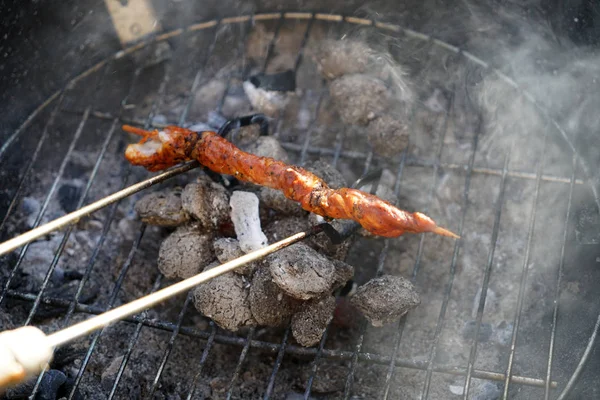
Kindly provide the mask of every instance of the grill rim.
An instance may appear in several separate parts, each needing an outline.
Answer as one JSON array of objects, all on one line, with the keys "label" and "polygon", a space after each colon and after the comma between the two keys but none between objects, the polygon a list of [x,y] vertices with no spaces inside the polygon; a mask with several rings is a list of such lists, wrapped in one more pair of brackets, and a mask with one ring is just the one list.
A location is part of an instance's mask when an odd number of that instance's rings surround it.
[{"label": "grill rim", "polygon": [[[62,100],[69,87],[110,62],[131,54],[151,44],[168,39],[175,36],[198,30],[221,26],[223,24],[235,24],[278,19],[282,24],[285,19],[296,20],[308,19],[312,22],[318,20],[332,22],[343,22],[351,24],[370,25],[376,28],[404,34],[411,37],[423,40],[455,53],[459,56],[463,56],[470,61],[478,64],[486,70],[493,72],[507,84],[511,86],[521,95],[530,101],[558,132],[568,144],[573,154],[573,163],[574,167],[570,181],[570,194],[567,212],[567,220],[571,212],[571,200],[574,183],[583,184],[583,180],[576,179],[577,172],[575,166],[581,167],[588,182],[592,179],[585,161],[579,157],[570,137],[556,121],[549,116],[547,112],[535,99],[530,93],[520,88],[518,84],[511,78],[472,54],[452,45],[430,36],[397,25],[375,20],[364,19],[338,14],[333,14],[297,12],[280,12],[278,13],[266,13],[228,17],[206,21],[189,25],[185,28],[179,28],[144,39],[130,47],[116,53],[111,57],[106,58],[71,80],[61,89],[53,94],[27,117],[25,121],[7,140],[0,148],[0,161],[11,145],[42,110],[57,100],[57,104],[51,113],[44,132],[54,119],[55,115],[61,110]],[[564,398],[573,387],[588,360],[595,342],[600,325],[600,313],[587,345],[578,364],[558,399]],[[564,259],[564,242],[563,244],[558,272],[557,291],[555,299],[555,304],[548,361],[548,368],[547,377],[551,375],[551,370],[558,309],[558,300],[560,293],[560,281]],[[0,303],[8,297],[20,297],[29,300],[27,294],[8,290],[9,281],[5,290],[0,291]],[[22,180],[10,206],[5,219],[10,215],[14,202],[19,196],[23,182],[36,158],[36,152],[26,170]],[[28,320],[34,317],[36,305],[42,304],[43,298],[43,289],[38,293]],[[555,179],[566,183],[564,177],[556,177],[544,175],[538,172],[536,176],[536,186],[544,176],[551,180]],[[309,151],[310,130],[301,151],[303,159]],[[216,328],[212,325],[209,343],[215,342]],[[365,169],[369,168],[372,158],[372,154],[367,154],[365,162]],[[81,305],[75,298],[69,308],[78,309]],[[544,384],[546,389],[544,397],[548,398],[550,381],[546,380]],[[598,200],[595,184],[587,182],[594,194]],[[508,384],[513,381],[510,374],[505,374],[504,378]],[[502,174],[503,180],[509,172],[506,164]],[[43,135],[38,144],[37,149],[41,148],[45,136]],[[512,336],[513,346],[513,353],[516,339],[516,331]],[[154,106],[146,123],[149,124],[155,108]],[[277,36],[277,33],[273,38],[268,55],[272,50],[272,46]],[[249,347],[253,340],[249,336],[246,341]],[[509,361],[508,372],[510,372],[514,361]],[[342,155],[335,151],[335,161]],[[26,251],[26,246],[21,252],[20,260]],[[521,306],[515,318],[520,318]],[[397,365],[392,358],[389,365]],[[38,220],[42,217],[44,210],[39,213]],[[356,352],[352,354],[359,356],[363,353]],[[527,252],[529,252],[530,239],[528,241]],[[523,289],[523,280],[520,287],[520,293]],[[287,340],[287,335],[285,335],[282,344]],[[267,55],[265,65],[270,61]],[[526,278],[526,264],[523,273]],[[244,358],[240,358],[239,368]],[[505,385],[505,395],[509,386]],[[432,367],[433,363],[429,363],[428,369]],[[226,95],[229,89],[229,78]],[[456,248],[461,246],[457,241]],[[60,257],[60,252],[54,255]],[[74,395],[75,387],[70,398]],[[161,94],[157,98],[160,102]],[[117,116],[115,122],[120,121]],[[566,227],[564,235],[566,241]],[[206,359],[203,352],[202,359]],[[532,213],[535,214],[535,205]],[[532,215],[532,224],[535,219]],[[315,357],[315,366],[318,358]],[[325,335],[322,342],[324,346]],[[341,150],[341,145],[336,150]],[[187,113],[189,107],[184,110]],[[119,383],[117,379],[115,386]],[[322,351],[323,346],[319,346]],[[539,170],[543,169],[540,165]],[[177,337],[176,333],[173,338]]]}]

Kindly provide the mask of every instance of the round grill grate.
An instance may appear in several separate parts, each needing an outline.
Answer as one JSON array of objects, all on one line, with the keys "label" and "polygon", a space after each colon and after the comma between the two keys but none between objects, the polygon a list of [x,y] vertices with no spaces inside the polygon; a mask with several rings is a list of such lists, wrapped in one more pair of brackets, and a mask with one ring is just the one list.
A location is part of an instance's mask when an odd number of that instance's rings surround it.
[{"label": "round grill grate", "polygon": [[[396,325],[377,328],[349,319],[347,328],[331,324],[318,347],[306,349],[294,343],[289,330],[252,329],[240,335],[222,331],[190,307],[190,296],[179,298],[92,335],[58,352],[55,367],[73,376],[69,397],[104,398],[177,394],[181,397],[294,398],[292,393],[335,393],[335,398],[446,398],[458,394],[467,398],[484,394],[516,398],[565,397],[588,357],[598,329],[593,320],[578,322],[576,335],[560,308],[584,299],[576,282],[562,277],[575,267],[577,246],[572,219],[574,196],[589,194],[586,175],[565,133],[514,80],[468,52],[423,34],[391,24],[330,14],[278,13],[237,17],[199,23],[143,41],[93,66],[43,103],[0,148],[4,193],[0,231],[4,240],[147,177],[145,172],[125,164],[121,153],[130,139],[119,130],[120,123],[137,123],[147,127],[206,121],[215,109],[227,117],[251,113],[251,105],[243,101],[242,80],[257,70],[271,72],[294,67],[301,94],[272,128],[297,165],[322,158],[336,166],[350,182],[376,167],[388,169],[402,207],[422,211],[464,238],[456,242],[422,235],[391,240],[359,238],[347,259],[356,267],[359,284],[382,273],[411,277],[421,295],[422,304]],[[8,327],[32,323],[50,332],[167,285],[156,269],[156,252],[165,232],[139,223],[132,210],[137,194],[111,206],[72,227],[25,246],[2,259],[1,313]],[[391,160],[380,157],[370,149],[364,131],[340,125],[332,111],[326,85],[304,50],[322,37],[358,34],[377,38],[409,72],[420,99],[411,112],[412,130],[409,149]],[[510,92],[512,106],[526,107],[535,121],[525,133],[523,124],[506,122],[511,103],[496,106],[493,120],[484,100]],[[193,180],[196,170],[163,183],[169,187]],[[43,390],[42,377],[30,392]]]}]

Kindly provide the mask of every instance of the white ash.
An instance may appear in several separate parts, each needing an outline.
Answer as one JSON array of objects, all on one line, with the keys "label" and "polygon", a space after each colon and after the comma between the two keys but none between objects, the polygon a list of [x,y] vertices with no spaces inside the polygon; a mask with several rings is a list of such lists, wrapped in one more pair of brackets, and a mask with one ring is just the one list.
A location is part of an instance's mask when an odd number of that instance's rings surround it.
[{"label": "white ash", "polygon": [[274,283],[270,272],[268,268],[259,268],[253,277],[249,298],[252,314],[259,325],[275,327],[284,326],[298,309],[301,303],[300,301],[291,297],[284,292],[278,285]]},{"label": "white ash", "polygon": [[165,277],[172,279],[178,278],[185,279],[195,275],[202,271],[205,266],[216,258],[212,249],[212,235],[210,234],[201,232],[196,223],[179,227],[164,240],[160,246],[158,260],[158,268]]},{"label": "white ash", "polygon": [[[245,254],[241,249],[238,240],[231,238],[218,238],[213,242],[213,246],[215,254],[220,263],[224,263],[242,256]],[[252,262],[234,270],[233,272],[242,275],[249,277],[253,274],[254,270],[260,265],[260,261]]]},{"label": "white ash", "polygon": [[189,216],[182,206],[181,190],[165,190],[150,193],[142,197],[135,205],[135,210],[142,221],[147,224],[161,226],[172,227],[181,225],[189,220]]},{"label": "white ash", "polygon": [[230,202],[231,210],[231,218],[241,250],[247,253],[254,251],[264,247],[269,243],[261,228],[261,224],[259,214],[259,202],[258,198],[254,193],[241,191],[235,191],[231,196]]},{"label": "white ash", "polygon": [[397,321],[411,309],[420,304],[420,298],[413,285],[407,280],[398,276],[385,275],[371,280],[357,289],[355,294],[350,299],[351,304],[361,312],[373,326],[378,327]]},{"label": "white ash", "polygon": [[384,115],[370,122],[367,129],[367,135],[369,142],[375,153],[385,157],[397,157],[407,148],[409,141],[409,127],[407,121],[396,118],[389,115]]},{"label": "white ash", "polygon": [[300,345],[307,347],[314,346],[320,341],[327,326],[333,318],[333,314],[336,306],[336,302],[335,297],[329,295],[324,297],[315,299],[311,301],[304,303],[301,311],[297,312],[292,318],[291,328],[293,336]]},{"label": "white ash", "polygon": [[348,125],[355,125],[366,126],[372,120],[384,114],[390,106],[391,94],[384,82],[376,78],[360,74],[355,74],[351,75],[346,75],[331,82],[329,88],[330,95],[342,122]]},{"label": "white ash", "polygon": [[216,230],[229,219],[229,195],[226,189],[221,185],[210,180],[207,176],[203,176],[198,178],[197,182],[188,184],[184,189],[181,196],[181,202],[184,209],[197,220],[200,222],[201,226],[208,230]]},{"label": "white ash", "polygon": [[285,92],[268,91],[254,86],[250,81],[244,81],[243,86],[244,90],[253,108],[257,111],[265,114],[271,117],[277,117],[285,107],[289,101],[289,94]]},{"label": "white ash", "polygon": [[288,247],[266,258],[275,283],[292,297],[303,300],[307,300],[327,294],[344,285],[354,274],[353,267],[341,261],[326,257],[305,244],[299,243]]},{"label": "white ash", "polygon": [[316,64],[321,75],[327,79],[335,79],[344,75],[358,73],[366,72],[372,61],[374,53],[366,43],[356,40],[345,40],[325,39],[319,41],[313,46],[307,49],[311,57]]},{"label": "white ash", "polygon": [[[250,309],[249,290],[246,279],[241,275],[230,272],[218,276],[206,283],[198,285],[193,293],[193,299],[196,309],[205,316],[211,319],[219,326],[224,329],[235,332],[243,327],[256,325],[256,321],[253,317]],[[218,265],[215,263],[206,268],[207,270]]]}]

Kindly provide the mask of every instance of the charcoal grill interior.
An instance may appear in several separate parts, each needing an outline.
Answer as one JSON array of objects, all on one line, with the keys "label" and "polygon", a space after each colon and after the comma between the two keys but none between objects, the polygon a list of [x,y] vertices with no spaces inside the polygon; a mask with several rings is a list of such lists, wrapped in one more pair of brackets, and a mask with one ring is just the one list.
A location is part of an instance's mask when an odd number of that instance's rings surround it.
[{"label": "charcoal grill interior", "polygon": [[[251,329],[234,334],[222,330],[195,310],[189,296],[182,296],[60,349],[52,366],[69,377],[64,389],[68,398],[374,398],[441,399],[464,398],[558,398],[571,392],[593,346],[597,327],[598,301],[590,298],[597,274],[584,266],[594,263],[577,228],[578,206],[594,196],[583,163],[563,130],[528,91],[497,66],[447,42],[387,21],[329,13],[273,12],[201,21],[148,38],[95,64],[42,103],[0,147],[2,202],[1,238],[5,240],[150,176],[125,162],[121,153],[132,138],[119,129],[123,122],[151,127],[206,121],[211,110],[229,117],[251,113],[240,83],[253,72],[295,68],[300,96],[270,128],[298,165],[320,158],[335,165],[350,182],[375,168],[386,168],[394,177],[394,189],[406,208],[422,211],[463,237],[459,242],[425,235],[386,239],[359,238],[346,260],[355,266],[358,284],[385,273],[405,276],[415,282],[423,303],[398,323],[378,329],[351,318],[348,327],[330,325],[318,347],[304,348],[295,343],[288,329]],[[3,329],[34,323],[49,333],[170,284],[156,269],[157,250],[166,231],[139,223],[132,208],[140,193],[1,258],[0,315]],[[393,159],[384,159],[371,151],[362,130],[341,125],[332,111],[325,83],[304,51],[309,45],[327,35],[364,37],[389,51],[414,81],[418,99],[412,111],[410,148]],[[516,120],[510,135],[498,133],[479,97],[484,85],[510,95],[535,121],[527,133]],[[186,184],[201,173],[195,169],[161,184],[163,188]],[[425,103],[437,90],[448,103],[437,113]],[[42,377],[17,392],[28,395],[45,389]]]}]

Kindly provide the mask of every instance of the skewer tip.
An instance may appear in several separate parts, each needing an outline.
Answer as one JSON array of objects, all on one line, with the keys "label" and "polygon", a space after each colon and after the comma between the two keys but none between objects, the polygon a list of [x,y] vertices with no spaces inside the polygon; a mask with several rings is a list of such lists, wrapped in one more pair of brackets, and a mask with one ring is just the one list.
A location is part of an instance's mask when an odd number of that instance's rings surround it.
[{"label": "skewer tip", "polygon": [[460,236],[459,236],[452,232],[448,230],[438,226],[437,226],[430,232],[440,235],[456,239],[460,239]]}]

